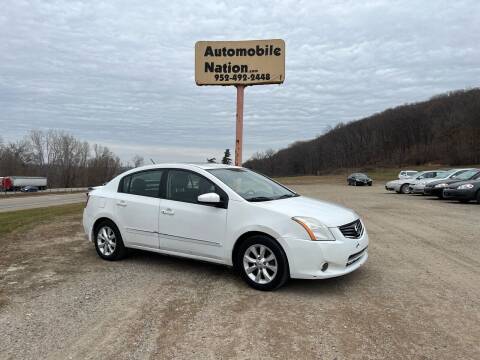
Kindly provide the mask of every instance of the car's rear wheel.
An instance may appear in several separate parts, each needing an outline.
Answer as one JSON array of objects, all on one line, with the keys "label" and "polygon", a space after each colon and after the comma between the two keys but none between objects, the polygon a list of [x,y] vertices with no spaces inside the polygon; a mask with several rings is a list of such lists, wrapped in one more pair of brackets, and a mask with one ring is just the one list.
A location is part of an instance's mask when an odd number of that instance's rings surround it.
[{"label": "car's rear wheel", "polygon": [[409,194],[410,192],[409,184],[406,184],[402,185],[400,189],[400,193],[405,194]]},{"label": "car's rear wheel", "polygon": [[100,257],[106,260],[118,260],[122,258],[126,255],[126,249],[124,246],[122,238],[120,233],[118,229],[112,222],[108,221],[103,221],[95,227],[95,240],[94,238],[96,252]]},{"label": "car's rear wheel", "polygon": [[257,235],[247,239],[240,245],[236,255],[236,259],[235,264],[245,282],[253,288],[264,291],[274,290],[285,284],[289,277],[289,273],[288,262],[283,250],[276,241],[266,236]]}]

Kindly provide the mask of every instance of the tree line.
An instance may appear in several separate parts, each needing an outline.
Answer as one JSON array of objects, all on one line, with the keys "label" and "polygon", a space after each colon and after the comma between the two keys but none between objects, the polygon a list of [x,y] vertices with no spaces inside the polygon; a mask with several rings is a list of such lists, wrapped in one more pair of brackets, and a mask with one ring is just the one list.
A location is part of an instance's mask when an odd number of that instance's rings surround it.
[{"label": "tree line", "polygon": [[454,166],[480,163],[480,89],[476,89],[455,91],[433,97],[428,101],[405,105],[390,109],[363,119],[345,124],[341,123],[326,133],[312,140],[295,142],[286,148],[278,151],[269,150],[262,153],[257,153],[243,165],[271,176],[306,175],[317,175],[337,169],[360,169],[368,167],[404,167],[410,165],[421,165],[429,163],[435,163]]},{"label": "tree line", "polygon": [[[54,130],[44,131],[32,130],[29,134],[19,141],[4,144],[0,138],[0,176],[38,176],[47,177],[49,187],[81,187],[99,185],[111,179],[125,169],[118,157],[107,147],[96,144],[92,145],[85,141],[79,140],[72,135],[62,131]],[[144,161],[137,155],[133,160],[138,165]]]}]

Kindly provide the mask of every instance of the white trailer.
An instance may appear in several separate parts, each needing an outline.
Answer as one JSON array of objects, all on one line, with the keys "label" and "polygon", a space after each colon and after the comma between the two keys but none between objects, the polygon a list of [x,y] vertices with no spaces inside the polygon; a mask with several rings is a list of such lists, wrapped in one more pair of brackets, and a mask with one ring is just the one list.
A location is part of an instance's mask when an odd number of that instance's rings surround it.
[{"label": "white trailer", "polygon": [[9,176],[7,177],[3,177],[1,183],[3,190],[12,190],[16,191],[26,186],[33,186],[37,187],[41,190],[45,190],[47,187],[47,177],[36,177],[14,176]]}]

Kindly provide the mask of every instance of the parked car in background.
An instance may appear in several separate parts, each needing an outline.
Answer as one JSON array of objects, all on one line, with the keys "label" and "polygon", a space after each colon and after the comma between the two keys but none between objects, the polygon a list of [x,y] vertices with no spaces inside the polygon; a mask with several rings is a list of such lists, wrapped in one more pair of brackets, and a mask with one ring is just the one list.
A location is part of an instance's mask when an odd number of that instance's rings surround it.
[{"label": "parked car in background", "polygon": [[366,175],[367,174],[359,173],[352,173],[347,179],[347,184],[350,186],[361,186],[365,185],[372,186],[373,180]]},{"label": "parked car in background", "polygon": [[459,175],[471,169],[452,169],[442,173],[438,174],[437,176],[431,179],[426,179],[422,180],[410,185],[410,193],[415,194],[419,194],[424,195],[424,190],[426,185],[433,181],[442,180],[446,180],[454,178]]},{"label": "parked car in background", "polygon": [[21,192],[38,192],[39,190],[39,188],[35,186],[26,186],[20,189]]},{"label": "parked car in background", "polygon": [[443,198],[450,200],[457,200],[465,203],[470,201],[475,200],[480,204],[480,180],[479,179],[475,180],[469,180],[460,182],[456,182],[447,186],[443,191]]},{"label": "parked car in background", "polygon": [[246,282],[255,289],[272,290],[281,286],[290,278],[317,279],[340,276],[356,270],[368,260],[368,234],[359,216],[353,211],[334,204],[307,198],[264,176],[244,168],[218,164],[167,164],[146,166],[130,170],[118,176],[104,186],[90,192],[83,216],[83,226],[88,239],[92,241],[99,256],[106,260],[118,260],[126,254],[126,248],[134,248],[228,265],[236,268]]},{"label": "parked car in background", "polygon": [[418,171],[412,170],[401,170],[399,174],[398,175],[398,179],[402,179],[414,177],[413,176],[418,173]]},{"label": "parked car in background", "polygon": [[416,174],[413,177],[409,178],[394,180],[386,183],[385,188],[390,191],[395,191],[398,193],[406,194],[410,193],[410,185],[415,183],[424,179],[432,179],[441,173],[447,172],[444,170],[434,170],[430,171],[423,171]]},{"label": "parked car in background", "polygon": [[443,199],[443,190],[452,184],[463,181],[480,179],[480,169],[468,169],[457,175],[452,176],[449,178],[437,180],[432,181],[426,184],[424,190],[424,194],[427,195],[436,196]]}]

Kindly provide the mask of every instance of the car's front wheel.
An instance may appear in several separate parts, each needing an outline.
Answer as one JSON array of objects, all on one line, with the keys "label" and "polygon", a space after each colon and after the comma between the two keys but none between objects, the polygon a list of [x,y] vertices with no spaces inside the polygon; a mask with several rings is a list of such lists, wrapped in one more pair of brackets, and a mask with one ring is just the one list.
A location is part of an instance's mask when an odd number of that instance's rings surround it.
[{"label": "car's front wheel", "polygon": [[477,195],[476,199],[478,204],[480,204],[480,189],[478,192],[477,190]]},{"label": "car's front wheel", "polygon": [[95,248],[98,255],[102,258],[106,260],[118,260],[122,258],[126,255],[126,249],[124,246],[122,238],[120,233],[118,229],[112,222],[108,221],[104,221],[96,226],[95,231]]},{"label": "car's front wheel", "polygon": [[405,194],[409,194],[410,192],[409,184],[406,184],[402,185],[400,189],[400,193]]},{"label": "car's front wheel", "polygon": [[288,262],[283,250],[277,242],[268,236],[254,236],[244,241],[240,246],[237,252],[236,261],[236,266],[242,277],[251,287],[259,290],[268,291],[276,289],[285,284],[289,277],[289,273]]}]

